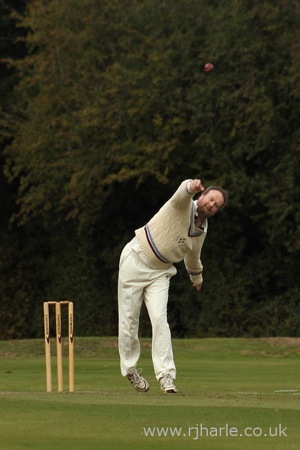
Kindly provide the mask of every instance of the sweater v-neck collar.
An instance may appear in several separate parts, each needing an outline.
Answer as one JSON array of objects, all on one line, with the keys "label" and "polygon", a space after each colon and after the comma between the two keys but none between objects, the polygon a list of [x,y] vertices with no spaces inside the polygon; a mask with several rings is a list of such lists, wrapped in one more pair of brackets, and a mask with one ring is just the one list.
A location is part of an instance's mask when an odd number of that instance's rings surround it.
[{"label": "sweater v-neck collar", "polygon": [[195,224],[195,218],[198,216],[197,209],[196,201],[193,201],[192,204],[190,220],[189,236],[198,236],[202,234],[207,232],[208,221],[205,218],[200,228],[196,227]]}]

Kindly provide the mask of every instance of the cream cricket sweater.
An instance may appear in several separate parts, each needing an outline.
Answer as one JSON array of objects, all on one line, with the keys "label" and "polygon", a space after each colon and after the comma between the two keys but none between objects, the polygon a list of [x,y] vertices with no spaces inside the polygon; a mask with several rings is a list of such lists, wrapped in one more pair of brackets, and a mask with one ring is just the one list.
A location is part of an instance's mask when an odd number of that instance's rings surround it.
[{"label": "cream cricket sweater", "polygon": [[174,194],[162,207],[145,226],[136,230],[135,233],[139,243],[142,252],[151,267],[155,269],[162,269],[170,266],[174,263],[184,260],[185,265],[191,280],[194,284],[198,284],[202,283],[202,264],[200,259],[202,246],[207,233],[208,223],[206,219],[201,229],[195,227],[194,223],[196,212],[196,207],[192,197],[194,195],[188,191],[187,186],[190,180],[184,180]]}]

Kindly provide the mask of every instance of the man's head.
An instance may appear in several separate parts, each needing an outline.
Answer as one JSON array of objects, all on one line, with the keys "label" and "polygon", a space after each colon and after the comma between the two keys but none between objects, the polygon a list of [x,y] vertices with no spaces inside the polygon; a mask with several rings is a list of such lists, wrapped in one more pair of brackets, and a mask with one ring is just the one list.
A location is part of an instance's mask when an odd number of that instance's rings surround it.
[{"label": "man's head", "polygon": [[223,189],[222,187],[218,186],[210,186],[204,190],[200,196],[197,201],[197,207],[198,215],[204,219],[210,217],[214,216],[217,212],[225,207],[228,201],[228,192]]}]

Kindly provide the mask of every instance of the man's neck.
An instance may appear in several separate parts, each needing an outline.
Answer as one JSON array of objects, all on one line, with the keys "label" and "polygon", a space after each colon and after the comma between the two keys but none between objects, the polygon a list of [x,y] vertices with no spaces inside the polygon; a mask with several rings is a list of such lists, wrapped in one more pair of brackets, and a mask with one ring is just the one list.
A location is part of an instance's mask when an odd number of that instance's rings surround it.
[{"label": "man's neck", "polygon": [[204,219],[198,215],[195,220],[195,225],[198,229],[199,228],[202,226]]}]

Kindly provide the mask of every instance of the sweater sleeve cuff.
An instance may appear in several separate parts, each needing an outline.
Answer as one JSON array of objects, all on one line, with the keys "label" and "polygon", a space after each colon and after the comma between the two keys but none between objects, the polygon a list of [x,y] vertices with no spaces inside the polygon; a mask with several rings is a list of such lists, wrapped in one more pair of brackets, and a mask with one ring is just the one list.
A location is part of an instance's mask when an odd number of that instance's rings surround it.
[{"label": "sweater sleeve cuff", "polygon": [[203,283],[203,279],[202,272],[196,275],[197,274],[189,274],[190,279],[193,284],[201,284]]},{"label": "sweater sleeve cuff", "polygon": [[194,193],[190,192],[189,189],[189,184],[192,180],[193,179],[188,179],[190,180],[187,180],[186,184],[186,188],[187,192],[191,195],[194,195]]}]

